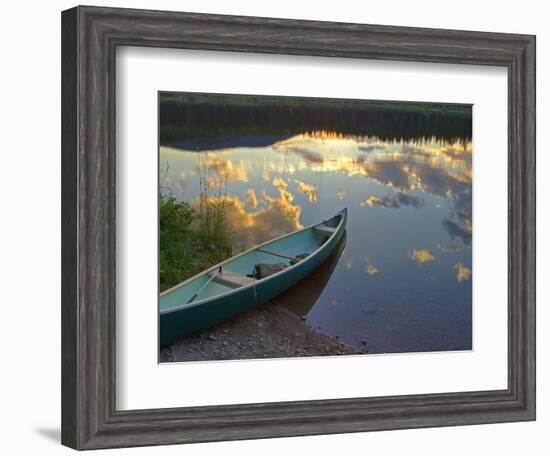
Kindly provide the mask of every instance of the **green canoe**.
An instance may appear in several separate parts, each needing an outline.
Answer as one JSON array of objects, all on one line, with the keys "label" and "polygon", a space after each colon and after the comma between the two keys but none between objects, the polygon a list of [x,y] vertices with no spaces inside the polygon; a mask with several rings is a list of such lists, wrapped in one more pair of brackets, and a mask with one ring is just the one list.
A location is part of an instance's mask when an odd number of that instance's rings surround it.
[{"label": "green canoe", "polygon": [[181,338],[190,336],[265,302],[280,294],[307,276],[326,260],[338,244],[345,231],[347,215],[347,207],[331,218],[300,230],[274,239],[244,252],[212,267],[193,277],[161,293],[160,300],[159,338],[161,348],[166,346]]}]

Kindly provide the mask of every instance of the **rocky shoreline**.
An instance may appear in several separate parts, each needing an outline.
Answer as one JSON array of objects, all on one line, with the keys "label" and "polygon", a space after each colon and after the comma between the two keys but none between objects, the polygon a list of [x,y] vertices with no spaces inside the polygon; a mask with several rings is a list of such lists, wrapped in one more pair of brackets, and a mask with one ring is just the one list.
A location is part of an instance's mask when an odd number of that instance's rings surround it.
[{"label": "rocky shoreline", "polygon": [[160,351],[160,362],[164,363],[173,362],[223,360],[280,358],[310,356],[366,354],[366,350],[348,345],[318,332],[306,324],[300,316],[283,306],[271,301],[199,334],[179,341]]}]

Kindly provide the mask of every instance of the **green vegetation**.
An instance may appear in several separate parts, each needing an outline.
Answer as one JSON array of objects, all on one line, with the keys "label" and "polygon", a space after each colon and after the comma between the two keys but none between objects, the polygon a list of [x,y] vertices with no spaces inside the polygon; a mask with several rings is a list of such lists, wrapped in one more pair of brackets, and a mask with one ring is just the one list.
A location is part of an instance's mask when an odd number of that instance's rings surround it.
[{"label": "green vegetation", "polygon": [[323,130],[352,135],[375,136],[381,139],[406,139],[435,137],[453,142],[460,138],[472,138],[472,106],[464,104],[319,98],[185,93],[160,93],[159,98],[159,115],[160,145],[176,146],[184,142],[192,150],[201,150],[205,142],[227,138],[259,136],[289,137],[300,133]]},{"label": "green vegetation", "polygon": [[403,113],[407,112],[426,115],[437,114],[460,116],[472,118],[472,105],[468,104],[420,102],[376,100],[343,99],[304,97],[294,97],[258,95],[235,95],[196,93],[159,93],[159,103],[164,106],[184,104],[188,106],[198,105],[250,107],[258,107],[271,108],[275,107],[296,108],[341,108],[392,111]]},{"label": "green vegetation", "polygon": [[201,196],[201,202],[199,210],[193,209],[188,203],[178,201],[171,195],[160,193],[160,250],[159,254],[160,272],[160,290],[162,291],[232,256],[231,236],[226,221],[224,198],[215,198],[205,194]]}]

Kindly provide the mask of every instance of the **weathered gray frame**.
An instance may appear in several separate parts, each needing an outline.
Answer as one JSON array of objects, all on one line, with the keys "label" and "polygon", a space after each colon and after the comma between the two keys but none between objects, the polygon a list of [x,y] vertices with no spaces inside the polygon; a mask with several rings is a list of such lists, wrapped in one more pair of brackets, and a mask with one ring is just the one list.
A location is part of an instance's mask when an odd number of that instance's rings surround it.
[{"label": "weathered gray frame", "polygon": [[[259,438],[531,420],[535,418],[535,36],[381,26],[90,7],[79,7],[62,12],[62,443],[77,449],[83,449]],[[509,329],[508,388],[503,390],[457,393],[182,408],[118,411],[115,402],[115,49],[120,45],[380,59],[503,66],[508,69],[509,105],[508,202],[509,212]]]}]

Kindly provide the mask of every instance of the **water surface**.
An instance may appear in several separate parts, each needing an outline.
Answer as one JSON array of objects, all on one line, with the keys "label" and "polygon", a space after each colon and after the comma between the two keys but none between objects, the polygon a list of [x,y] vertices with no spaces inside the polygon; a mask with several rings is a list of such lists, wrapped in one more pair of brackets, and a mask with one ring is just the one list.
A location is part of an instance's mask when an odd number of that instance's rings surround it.
[{"label": "water surface", "polygon": [[206,139],[181,137],[160,148],[160,183],[179,199],[196,203],[202,186],[206,186],[213,196],[225,199],[236,250],[244,249],[327,218],[344,207],[348,207],[347,237],[343,251],[324,286],[305,315],[307,324],[349,344],[366,347],[370,353],[380,353],[471,349],[471,326],[472,149],[470,140],[427,138],[405,139],[379,139],[376,135],[345,134],[338,131],[315,130],[296,134],[242,135]]}]

